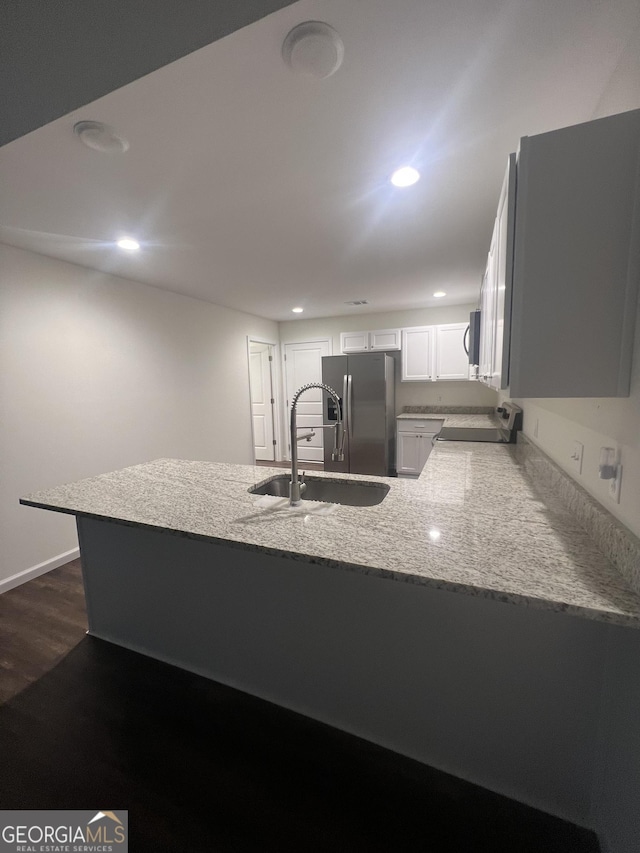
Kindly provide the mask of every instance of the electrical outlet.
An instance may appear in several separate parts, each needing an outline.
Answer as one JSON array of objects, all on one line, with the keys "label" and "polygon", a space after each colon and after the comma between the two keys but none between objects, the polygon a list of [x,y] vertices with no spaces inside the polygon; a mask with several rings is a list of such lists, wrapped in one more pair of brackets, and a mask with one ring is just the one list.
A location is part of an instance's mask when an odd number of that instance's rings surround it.
[{"label": "electrical outlet", "polygon": [[571,465],[578,474],[581,474],[584,448],[583,444],[577,441],[573,441],[571,449],[570,459]]},{"label": "electrical outlet", "polygon": [[616,477],[609,480],[609,495],[615,503],[620,503],[621,482],[622,476],[622,465],[618,465],[617,468]]}]

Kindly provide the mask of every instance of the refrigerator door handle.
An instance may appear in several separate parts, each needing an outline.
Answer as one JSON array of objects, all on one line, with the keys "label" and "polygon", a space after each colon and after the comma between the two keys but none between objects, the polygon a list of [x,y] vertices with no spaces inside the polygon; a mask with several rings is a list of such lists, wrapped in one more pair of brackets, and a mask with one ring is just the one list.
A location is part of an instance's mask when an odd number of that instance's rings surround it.
[{"label": "refrigerator door handle", "polygon": [[348,435],[347,405],[348,391],[348,375],[344,373],[343,378],[342,408],[343,432]]},{"label": "refrigerator door handle", "polygon": [[352,433],[352,375],[348,373],[347,380],[347,424],[348,434],[351,435]]}]

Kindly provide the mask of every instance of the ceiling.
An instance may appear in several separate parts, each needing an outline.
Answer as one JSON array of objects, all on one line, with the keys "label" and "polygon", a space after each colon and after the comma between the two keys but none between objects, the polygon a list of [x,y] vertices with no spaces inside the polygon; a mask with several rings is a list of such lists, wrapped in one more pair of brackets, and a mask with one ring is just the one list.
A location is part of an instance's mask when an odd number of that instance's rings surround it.
[{"label": "ceiling", "polygon": [[2,108],[0,127],[0,146],[5,144],[181,57],[290,4],[294,0],[244,0],[240,3],[188,0],[189,13],[185,16],[185,0],[45,0],[20,0],[1,4],[0,49],[0,101]]},{"label": "ceiling", "polygon": [[[640,6],[636,0],[433,0],[300,0],[0,148],[0,241],[276,320],[476,302],[507,154],[517,148],[519,138],[640,106]],[[346,48],[343,66],[323,81],[294,73],[281,61],[281,45],[290,28],[306,20],[324,20],[339,32]],[[84,147],[72,133],[73,123],[85,119],[106,122],[129,140],[130,148],[124,155],[104,154]],[[387,180],[394,168],[409,162],[423,175],[416,186],[397,190]],[[142,242],[141,252],[126,255],[112,242],[126,233]],[[364,299],[370,304],[355,308],[344,303]],[[442,300],[432,298],[437,289],[448,293]],[[293,306],[303,306],[304,315],[292,315]]]}]

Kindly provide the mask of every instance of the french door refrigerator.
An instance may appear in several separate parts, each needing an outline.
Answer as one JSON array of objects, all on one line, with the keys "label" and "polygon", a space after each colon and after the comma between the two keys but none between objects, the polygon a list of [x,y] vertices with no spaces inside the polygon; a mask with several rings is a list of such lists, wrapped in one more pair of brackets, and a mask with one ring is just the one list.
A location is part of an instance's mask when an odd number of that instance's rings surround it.
[{"label": "french door refrigerator", "polygon": [[[322,381],[335,390],[340,398],[345,430],[344,461],[340,462],[331,459],[333,440],[331,435],[325,431],[324,442],[324,469],[329,471],[387,476],[395,476],[395,426],[394,359],[383,353],[348,354],[322,357]],[[323,391],[323,414],[325,423],[335,422],[337,418],[335,403],[327,393]]]}]

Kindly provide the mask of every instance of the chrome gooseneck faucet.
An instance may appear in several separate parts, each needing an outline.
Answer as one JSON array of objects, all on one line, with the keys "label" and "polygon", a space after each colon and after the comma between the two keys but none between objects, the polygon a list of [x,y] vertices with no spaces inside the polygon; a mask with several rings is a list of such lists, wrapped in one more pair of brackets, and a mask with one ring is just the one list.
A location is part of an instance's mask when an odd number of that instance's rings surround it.
[{"label": "chrome gooseneck faucet", "polygon": [[[334,429],[334,446],[332,452],[332,461],[344,461],[344,441],[345,435],[343,425],[340,400],[336,392],[330,387],[322,383],[310,383],[301,387],[294,395],[291,406],[290,429],[291,459],[291,478],[289,486],[290,505],[297,506],[301,504],[301,495],[306,487],[305,483],[298,478],[298,453],[297,442],[304,440],[309,441],[315,434],[314,429]],[[332,397],[336,405],[337,419],[335,423],[307,427],[311,432],[301,436],[297,436],[297,405],[299,397],[305,392],[313,388],[317,388],[325,391]]]}]

